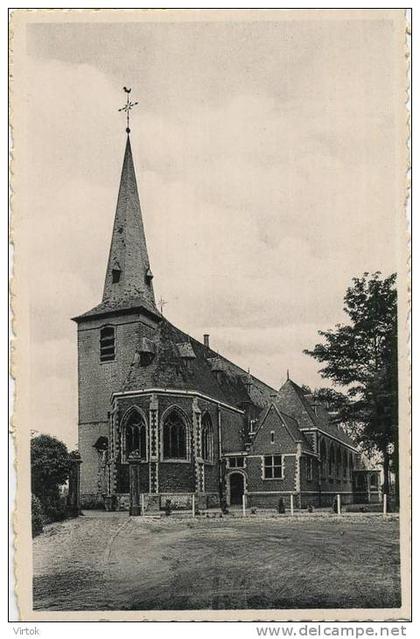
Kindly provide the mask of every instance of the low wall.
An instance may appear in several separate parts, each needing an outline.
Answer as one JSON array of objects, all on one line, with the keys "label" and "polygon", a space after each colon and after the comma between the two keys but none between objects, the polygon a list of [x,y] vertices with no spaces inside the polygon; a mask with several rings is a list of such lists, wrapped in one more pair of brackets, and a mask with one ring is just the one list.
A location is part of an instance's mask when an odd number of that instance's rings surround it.
[{"label": "low wall", "polygon": [[[192,510],[192,493],[166,493],[152,494],[144,493],[145,512],[157,512],[164,509],[166,500],[171,499],[171,510]],[[104,496],[99,494],[85,493],[81,495],[81,508],[85,510],[102,510],[106,508],[119,511],[129,511],[129,493],[117,493],[112,500],[112,505],[108,502],[106,506]],[[273,508],[277,509],[279,499],[282,498],[286,508],[290,508],[290,493],[283,492],[251,493],[247,495],[247,507]],[[294,507],[306,509],[310,504],[314,507],[331,507],[337,493],[302,493],[294,495]],[[371,492],[369,496],[367,492],[358,492],[356,493],[341,493],[341,505],[364,504],[378,504],[382,502],[381,493]],[[202,510],[220,507],[219,493],[196,494],[196,509]]]},{"label": "low wall", "polygon": [[[273,492],[269,493],[253,493],[251,492],[247,494],[247,499],[246,503],[248,508],[256,507],[265,508],[273,508],[277,509],[279,500],[282,499],[286,508],[290,508],[291,498],[290,493]],[[300,495],[294,495],[294,508],[300,508]]]},{"label": "low wall", "polygon": [[[305,509],[309,506],[316,508],[332,507],[334,500],[339,493],[342,506],[356,503],[359,504],[368,503],[368,497],[367,493],[359,493],[355,494],[347,492],[327,493],[320,493],[319,492],[304,492],[294,494],[294,508],[298,509],[300,508]],[[247,496],[247,507],[273,508],[277,508],[279,499],[282,498],[286,508],[290,508],[291,497],[290,493],[272,492],[268,493],[254,493],[251,491]],[[378,495],[371,495],[370,503],[378,503],[379,499]]]},{"label": "low wall", "polygon": [[[157,512],[161,511],[165,509],[166,500],[171,499],[171,509],[175,511],[192,510],[192,493],[161,493],[155,494],[143,493],[143,501],[146,513]],[[129,511],[130,505],[130,497],[129,493],[117,493],[110,498],[106,498],[102,495],[84,493],[81,497],[81,505],[84,510],[94,510]],[[196,495],[195,504],[197,510],[203,510],[209,508],[215,508],[220,506],[220,501],[218,493],[205,493]]]},{"label": "low wall", "polygon": [[82,493],[80,497],[81,508],[85,510],[96,510],[100,509],[101,510],[105,509],[104,496],[100,494],[88,493]]},{"label": "low wall", "polygon": [[[160,499],[160,509],[164,511],[166,500],[171,500],[171,510],[192,510],[192,494],[178,493],[165,493],[159,495]],[[195,505],[196,509],[201,510],[209,508],[220,507],[220,501],[218,493],[206,493],[195,495]]]}]

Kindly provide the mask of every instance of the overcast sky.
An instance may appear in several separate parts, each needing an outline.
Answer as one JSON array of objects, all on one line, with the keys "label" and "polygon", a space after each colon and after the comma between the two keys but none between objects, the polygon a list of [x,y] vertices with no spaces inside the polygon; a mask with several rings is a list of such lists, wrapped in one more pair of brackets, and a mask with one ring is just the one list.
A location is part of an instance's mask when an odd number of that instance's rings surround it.
[{"label": "overcast sky", "polygon": [[168,301],[164,311],[169,320],[198,339],[210,332],[211,346],[276,388],[284,382],[287,367],[296,382],[319,387],[318,364],[301,351],[317,342],[317,329],[326,329],[343,320],[342,299],[352,277],[367,271],[395,272],[397,265],[395,159],[397,134],[394,83],[396,59],[393,23],[385,20],[302,20],[282,20],[279,11],[277,22],[36,24],[27,26],[25,74],[30,83],[20,99],[25,101],[25,224],[31,238],[26,276],[30,286],[32,428],[57,435],[73,446],[77,439],[77,370],[76,325],[69,319],[95,306],[101,299],[125,142],[125,119],[117,110],[124,102],[123,85],[132,87],[132,98],[141,102],[132,114],[132,144],[156,295]]}]

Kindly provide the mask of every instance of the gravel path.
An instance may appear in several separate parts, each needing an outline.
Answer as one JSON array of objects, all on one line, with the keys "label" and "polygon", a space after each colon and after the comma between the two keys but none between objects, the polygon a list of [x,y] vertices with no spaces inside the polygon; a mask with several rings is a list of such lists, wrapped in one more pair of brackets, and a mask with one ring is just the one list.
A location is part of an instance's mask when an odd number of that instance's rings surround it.
[{"label": "gravel path", "polygon": [[131,518],[125,513],[90,513],[84,517],[51,525],[33,543],[34,610],[150,610],[280,608],[322,608],[399,607],[399,560],[398,519],[357,515],[314,517],[193,519],[163,518]]}]

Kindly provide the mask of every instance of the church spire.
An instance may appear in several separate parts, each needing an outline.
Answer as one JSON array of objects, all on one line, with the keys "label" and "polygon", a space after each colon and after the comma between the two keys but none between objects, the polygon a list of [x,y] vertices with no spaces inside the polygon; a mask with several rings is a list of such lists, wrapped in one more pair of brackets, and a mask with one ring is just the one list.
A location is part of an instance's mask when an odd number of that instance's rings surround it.
[{"label": "church spire", "polygon": [[124,89],[127,94],[127,104],[122,110],[127,111],[127,137],[112,237],[103,295],[103,302],[145,303],[149,308],[156,309],[152,280],[153,276],[150,268],[136,178],[129,134],[129,111],[135,103],[131,103],[129,99],[130,90]]}]

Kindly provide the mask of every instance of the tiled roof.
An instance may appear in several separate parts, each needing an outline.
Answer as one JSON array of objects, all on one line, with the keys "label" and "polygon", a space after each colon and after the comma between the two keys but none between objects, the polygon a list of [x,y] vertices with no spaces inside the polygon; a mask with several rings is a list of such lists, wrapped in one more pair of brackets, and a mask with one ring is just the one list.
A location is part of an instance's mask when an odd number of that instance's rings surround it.
[{"label": "tiled roof", "polygon": [[285,383],[279,391],[278,405],[289,414],[294,416],[298,421],[301,430],[316,428],[347,445],[355,448],[356,444],[342,429],[332,422],[326,409],[322,404],[317,404],[315,411],[308,401],[302,388],[289,379]]},{"label": "tiled roof", "polygon": [[118,299],[111,299],[105,300],[93,308],[86,312],[73,318],[73,320],[78,321],[85,319],[96,317],[100,317],[106,315],[110,315],[114,313],[121,313],[139,310],[143,310],[148,314],[156,318],[160,318],[161,315],[154,305],[148,303],[145,299],[137,297],[127,297],[129,296]]},{"label": "tiled roof", "polygon": [[[146,388],[163,388],[196,391],[233,406],[243,408],[251,402],[261,408],[266,405],[271,394],[274,390],[251,375],[252,384],[249,394],[246,384],[248,377],[245,371],[219,355],[211,349],[178,329],[164,318],[150,337],[156,346],[156,354],[151,363],[142,367],[138,358],[134,358],[122,389],[124,391]],[[224,365],[214,368],[215,359]],[[133,355],[137,346],[133,344]],[[191,357],[192,352],[195,357]],[[260,399],[264,396],[265,400]]]},{"label": "tiled roof", "polygon": [[76,322],[86,318],[142,308],[154,317],[161,317],[156,307],[152,281],[153,276],[150,267],[138,190],[129,136],[127,136],[125,151],[109,255],[102,302],[89,311],[75,318]]},{"label": "tiled roof", "polygon": [[292,437],[297,441],[302,441],[302,452],[310,453],[314,454],[312,449],[301,430],[299,428],[298,422],[293,418],[278,410],[278,408],[276,407],[282,419],[285,423],[288,430]]},{"label": "tiled roof", "polygon": [[110,250],[105,281],[103,300],[119,300],[138,297],[155,309],[155,302],[152,281],[153,276],[151,272],[146,243],[143,221],[129,135],[126,144],[120,184]]},{"label": "tiled roof", "polygon": [[256,434],[263,425],[266,418],[272,407],[274,409],[279,421],[285,426],[291,437],[295,442],[302,442],[302,452],[313,454],[313,451],[301,430],[299,428],[297,420],[281,411],[275,402],[271,402],[261,414],[258,423]]}]

